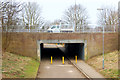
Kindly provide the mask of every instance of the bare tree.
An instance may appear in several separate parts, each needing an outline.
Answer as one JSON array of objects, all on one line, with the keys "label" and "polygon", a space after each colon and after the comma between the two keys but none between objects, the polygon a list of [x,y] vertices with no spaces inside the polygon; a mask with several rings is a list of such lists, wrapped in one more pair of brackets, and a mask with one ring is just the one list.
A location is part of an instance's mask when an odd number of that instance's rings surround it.
[{"label": "bare tree", "polygon": [[2,31],[6,32],[3,34],[4,38],[2,39],[4,39],[2,43],[3,43],[3,47],[4,51],[6,50],[10,43],[11,39],[11,35],[9,34],[12,34],[8,32],[11,30],[17,29],[15,28],[18,26],[16,26],[20,19],[19,19],[18,15],[21,10],[22,10],[21,3],[11,2],[7,1],[9,2],[1,2],[0,4],[1,4],[0,8],[0,12],[1,16],[0,15],[2,27]]},{"label": "bare tree", "polygon": [[51,22],[47,21],[45,22],[44,23],[44,24],[41,28],[42,32],[46,32],[47,30],[47,28],[48,30],[51,25]]},{"label": "bare tree", "polygon": [[88,18],[86,8],[85,8],[79,4],[78,5],[74,4],[76,5],[71,6],[65,11],[64,15],[64,19],[67,24],[70,24],[75,26],[75,31],[81,31],[79,30],[83,28],[88,24],[87,20]]},{"label": "bare tree", "polygon": [[29,2],[25,5],[25,9],[22,15],[23,19],[23,25],[27,26],[24,28],[29,29],[34,29],[42,26],[43,24],[43,20],[41,16],[41,9],[37,3],[33,2],[34,3]]},{"label": "bare tree", "polygon": [[105,27],[105,31],[116,31],[118,26],[118,11],[114,8],[112,7],[111,9],[110,7],[106,8],[105,7],[101,9],[103,9],[103,10],[99,12],[98,17],[98,24],[100,24],[100,25]]},{"label": "bare tree", "polygon": [[22,9],[21,5],[23,5],[21,3],[13,2],[2,2],[2,5],[0,9],[2,14],[1,19],[2,27],[4,31],[5,29],[6,33],[9,29],[13,29],[18,28],[14,25],[18,25],[17,24],[20,20],[20,18],[18,16],[19,13]]},{"label": "bare tree", "polygon": [[1,10],[2,6],[2,2],[0,0],[0,7],[1,5],[0,10],[0,29],[2,32],[2,8]]}]

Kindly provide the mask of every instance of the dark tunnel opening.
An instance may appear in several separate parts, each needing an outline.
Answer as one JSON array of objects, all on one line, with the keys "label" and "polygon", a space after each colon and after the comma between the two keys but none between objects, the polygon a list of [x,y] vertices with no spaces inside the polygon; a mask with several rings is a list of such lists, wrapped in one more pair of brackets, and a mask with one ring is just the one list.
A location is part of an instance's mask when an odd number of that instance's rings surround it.
[{"label": "dark tunnel opening", "polygon": [[42,50],[41,55],[41,60],[47,60],[51,58],[51,56],[52,56],[54,60],[59,60],[57,59],[61,60],[62,56],[64,56],[64,53],[55,45],[57,44],[47,44],[47,48],[46,45],[43,44],[42,46],[44,47],[42,48],[41,52]]},{"label": "dark tunnel opening", "polygon": [[41,60],[50,59],[51,57],[52,56],[54,60],[58,60],[57,59],[61,60],[62,56],[64,56],[63,52],[57,48],[43,48],[43,51],[41,52],[43,52],[41,56]]},{"label": "dark tunnel opening", "polygon": [[75,58],[76,55],[78,59],[84,60],[84,43],[69,43],[65,45],[66,50],[65,51],[65,55],[66,53],[67,57],[71,58]]},{"label": "dark tunnel opening", "polygon": [[[84,60],[84,43],[65,43],[64,47],[62,47],[66,49],[65,50],[63,53],[59,48],[60,47],[50,47],[52,46],[48,47],[45,47],[44,44],[40,44],[41,48],[41,60],[50,59],[51,55],[53,58],[54,59],[62,59],[62,55],[63,57],[64,55],[71,59],[75,59],[75,57],[76,55],[78,59],[83,60]],[[59,45],[61,44],[56,44]],[[54,45],[56,45],[55,43]]]}]

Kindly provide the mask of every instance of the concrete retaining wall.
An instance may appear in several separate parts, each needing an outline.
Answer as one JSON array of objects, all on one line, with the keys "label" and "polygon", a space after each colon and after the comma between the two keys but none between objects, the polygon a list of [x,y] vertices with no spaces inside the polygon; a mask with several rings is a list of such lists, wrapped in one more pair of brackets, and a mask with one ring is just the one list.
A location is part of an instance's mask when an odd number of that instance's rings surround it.
[{"label": "concrete retaining wall", "polygon": [[[72,40],[70,39],[75,40],[73,39],[78,40],[86,40],[87,42],[87,54],[88,58],[92,57],[93,56],[101,54],[103,49],[102,46],[102,39],[103,41],[102,36],[104,34],[100,33],[26,33],[28,32],[24,33],[20,33],[12,32],[14,33],[9,33],[11,37],[10,41],[10,45],[8,46],[7,51],[22,55],[31,57],[36,58],[37,58],[37,41],[40,40]],[[105,33],[105,53],[113,51],[118,49],[118,33]],[[2,40],[4,44],[2,44],[3,49],[4,49],[5,41],[4,43],[5,39],[5,33],[3,33],[2,36]]]}]

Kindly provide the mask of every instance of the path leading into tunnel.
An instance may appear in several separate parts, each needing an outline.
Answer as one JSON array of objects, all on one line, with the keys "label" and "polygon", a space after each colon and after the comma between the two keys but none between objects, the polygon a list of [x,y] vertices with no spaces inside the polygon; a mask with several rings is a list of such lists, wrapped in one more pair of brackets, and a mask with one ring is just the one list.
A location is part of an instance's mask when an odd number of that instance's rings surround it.
[{"label": "path leading into tunnel", "polygon": [[[65,64],[62,64],[62,58],[63,54],[59,49],[54,47],[55,48],[47,48],[43,50],[41,63],[40,66],[38,73],[37,78],[85,78],[85,76],[81,73],[79,73],[81,72],[76,69],[78,68],[75,68],[71,63],[70,65],[69,59],[68,61],[65,57]],[[50,58],[52,55],[53,57],[53,62],[51,65]]]},{"label": "path leading into tunnel", "polygon": [[41,62],[41,67],[40,65],[39,73],[37,77],[38,78],[86,78],[82,75],[83,74],[79,72],[73,65],[69,64],[68,60],[67,62],[66,60],[64,66],[61,61],[62,60],[57,60],[52,63],[54,64],[50,64],[50,61],[49,60],[45,60]]}]

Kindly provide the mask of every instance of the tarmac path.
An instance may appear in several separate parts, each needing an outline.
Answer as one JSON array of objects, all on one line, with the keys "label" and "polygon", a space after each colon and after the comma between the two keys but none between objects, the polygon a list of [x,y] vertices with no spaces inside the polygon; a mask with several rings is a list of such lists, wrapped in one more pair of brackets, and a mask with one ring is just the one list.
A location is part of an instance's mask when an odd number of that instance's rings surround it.
[{"label": "tarmac path", "polygon": [[[65,57],[65,64],[62,64],[62,57],[63,55],[61,51],[57,48],[52,48],[54,49],[48,49],[44,50],[42,57],[42,58],[40,66],[38,73],[37,79],[38,78],[84,78],[86,77],[71,64],[70,63]],[[52,55],[53,57],[53,62],[51,65],[50,59]]]}]

